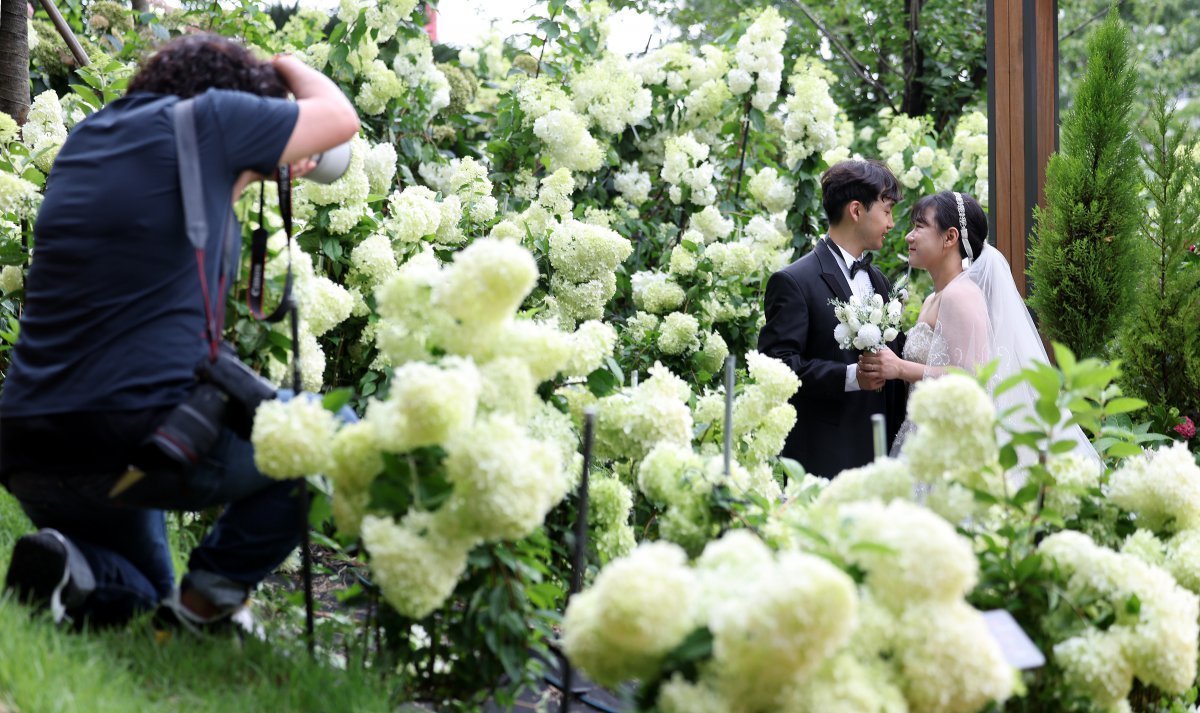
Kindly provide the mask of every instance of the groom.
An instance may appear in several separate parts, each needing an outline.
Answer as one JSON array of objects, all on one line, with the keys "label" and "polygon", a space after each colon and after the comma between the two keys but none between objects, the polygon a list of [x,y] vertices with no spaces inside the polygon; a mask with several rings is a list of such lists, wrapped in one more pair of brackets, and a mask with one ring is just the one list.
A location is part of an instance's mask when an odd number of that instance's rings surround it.
[{"label": "groom", "polygon": [[[870,416],[880,412],[887,416],[889,449],[904,415],[906,392],[901,382],[889,382],[857,372],[857,352],[840,349],[833,335],[838,323],[829,300],[847,301],[852,294],[888,296],[891,286],[866,251],[879,250],[893,225],[892,208],[901,196],[895,176],[879,161],[846,160],[831,167],[822,175],[823,207],[829,223],[828,234],[819,240],[812,251],[771,276],[765,291],[765,323],[759,335],[758,351],[787,363],[801,380],[801,387],[791,400],[798,417],[780,455],[797,460],[809,473],[831,479],[844,469],[865,465],[874,458]],[[893,343],[895,353],[902,351]]]}]

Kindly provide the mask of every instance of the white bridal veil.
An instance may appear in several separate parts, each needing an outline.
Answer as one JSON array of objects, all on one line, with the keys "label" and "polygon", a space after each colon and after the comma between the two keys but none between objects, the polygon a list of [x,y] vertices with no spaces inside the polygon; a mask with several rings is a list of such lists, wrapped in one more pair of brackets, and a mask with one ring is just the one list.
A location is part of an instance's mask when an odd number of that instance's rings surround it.
[{"label": "white bridal veil", "polygon": [[[1000,360],[999,367],[991,385],[997,384],[1034,362],[1049,363],[1049,358],[1039,334],[1012,277],[1009,265],[1002,253],[985,243],[980,255],[967,270],[968,277],[977,284],[984,296],[990,320],[991,356]],[[1025,414],[1031,412],[1037,396],[1030,384],[1024,383],[1003,393],[996,400],[997,413],[1001,413],[1015,406],[1023,406],[1006,419],[1006,425],[1018,426],[1023,422]],[[1076,452],[1099,462],[1099,456],[1080,427],[1074,426],[1058,437],[1069,437],[1077,441]]]}]

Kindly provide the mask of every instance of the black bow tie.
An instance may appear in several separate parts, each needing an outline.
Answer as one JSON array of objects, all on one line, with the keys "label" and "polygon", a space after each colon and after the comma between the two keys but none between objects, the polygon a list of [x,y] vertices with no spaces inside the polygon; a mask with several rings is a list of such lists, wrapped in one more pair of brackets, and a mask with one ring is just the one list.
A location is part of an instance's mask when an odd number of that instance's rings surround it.
[{"label": "black bow tie", "polygon": [[866,271],[872,263],[872,253],[867,252],[859,259],[851,263],[849,267],[849,274],[851,279],[855,278],[856,273],[861,270]]}]

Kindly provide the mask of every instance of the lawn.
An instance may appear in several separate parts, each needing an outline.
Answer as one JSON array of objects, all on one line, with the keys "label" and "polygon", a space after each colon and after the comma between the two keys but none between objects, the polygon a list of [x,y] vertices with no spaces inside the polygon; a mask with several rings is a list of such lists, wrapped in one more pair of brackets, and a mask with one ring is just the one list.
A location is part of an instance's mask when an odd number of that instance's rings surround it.
[{"label": "lawn", "polygon": [[[118,631],[71,633],[2,594],[0,604],[0,713],[175,711],[391,711],[386,683],[368,672],[340,670],[311,661],[301,641],[288,634],[268,631],[267,641],[248,640],[242,643],[230,638],[201,639],[184,633],[159,638],[145,620]],[[0,573],[7,572],[13,541],[33,528],[9,493],[0,489]]]}]

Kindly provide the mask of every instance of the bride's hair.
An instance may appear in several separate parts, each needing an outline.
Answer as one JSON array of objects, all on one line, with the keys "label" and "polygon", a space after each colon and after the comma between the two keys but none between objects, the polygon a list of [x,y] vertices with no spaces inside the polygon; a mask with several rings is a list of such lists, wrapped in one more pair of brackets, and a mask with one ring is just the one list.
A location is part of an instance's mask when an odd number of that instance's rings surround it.
[{"label": "bride's hair", "polygon": [[[914,205],[910,214],[914,223],[923,223],[931,207],[938,230],[945,231],[951,228],[959,229],[961,239],[961,226],[957,200],[954,192],[945,191],[920,198]],[[971,254],[976,257],[980,255],[988,234],[988,223],[986,214],[976,200],[968,194],[961,192],[967,225],[967,240],[971,247]],[[960,238],[959,252],[962,257],[968,257]]]}]

